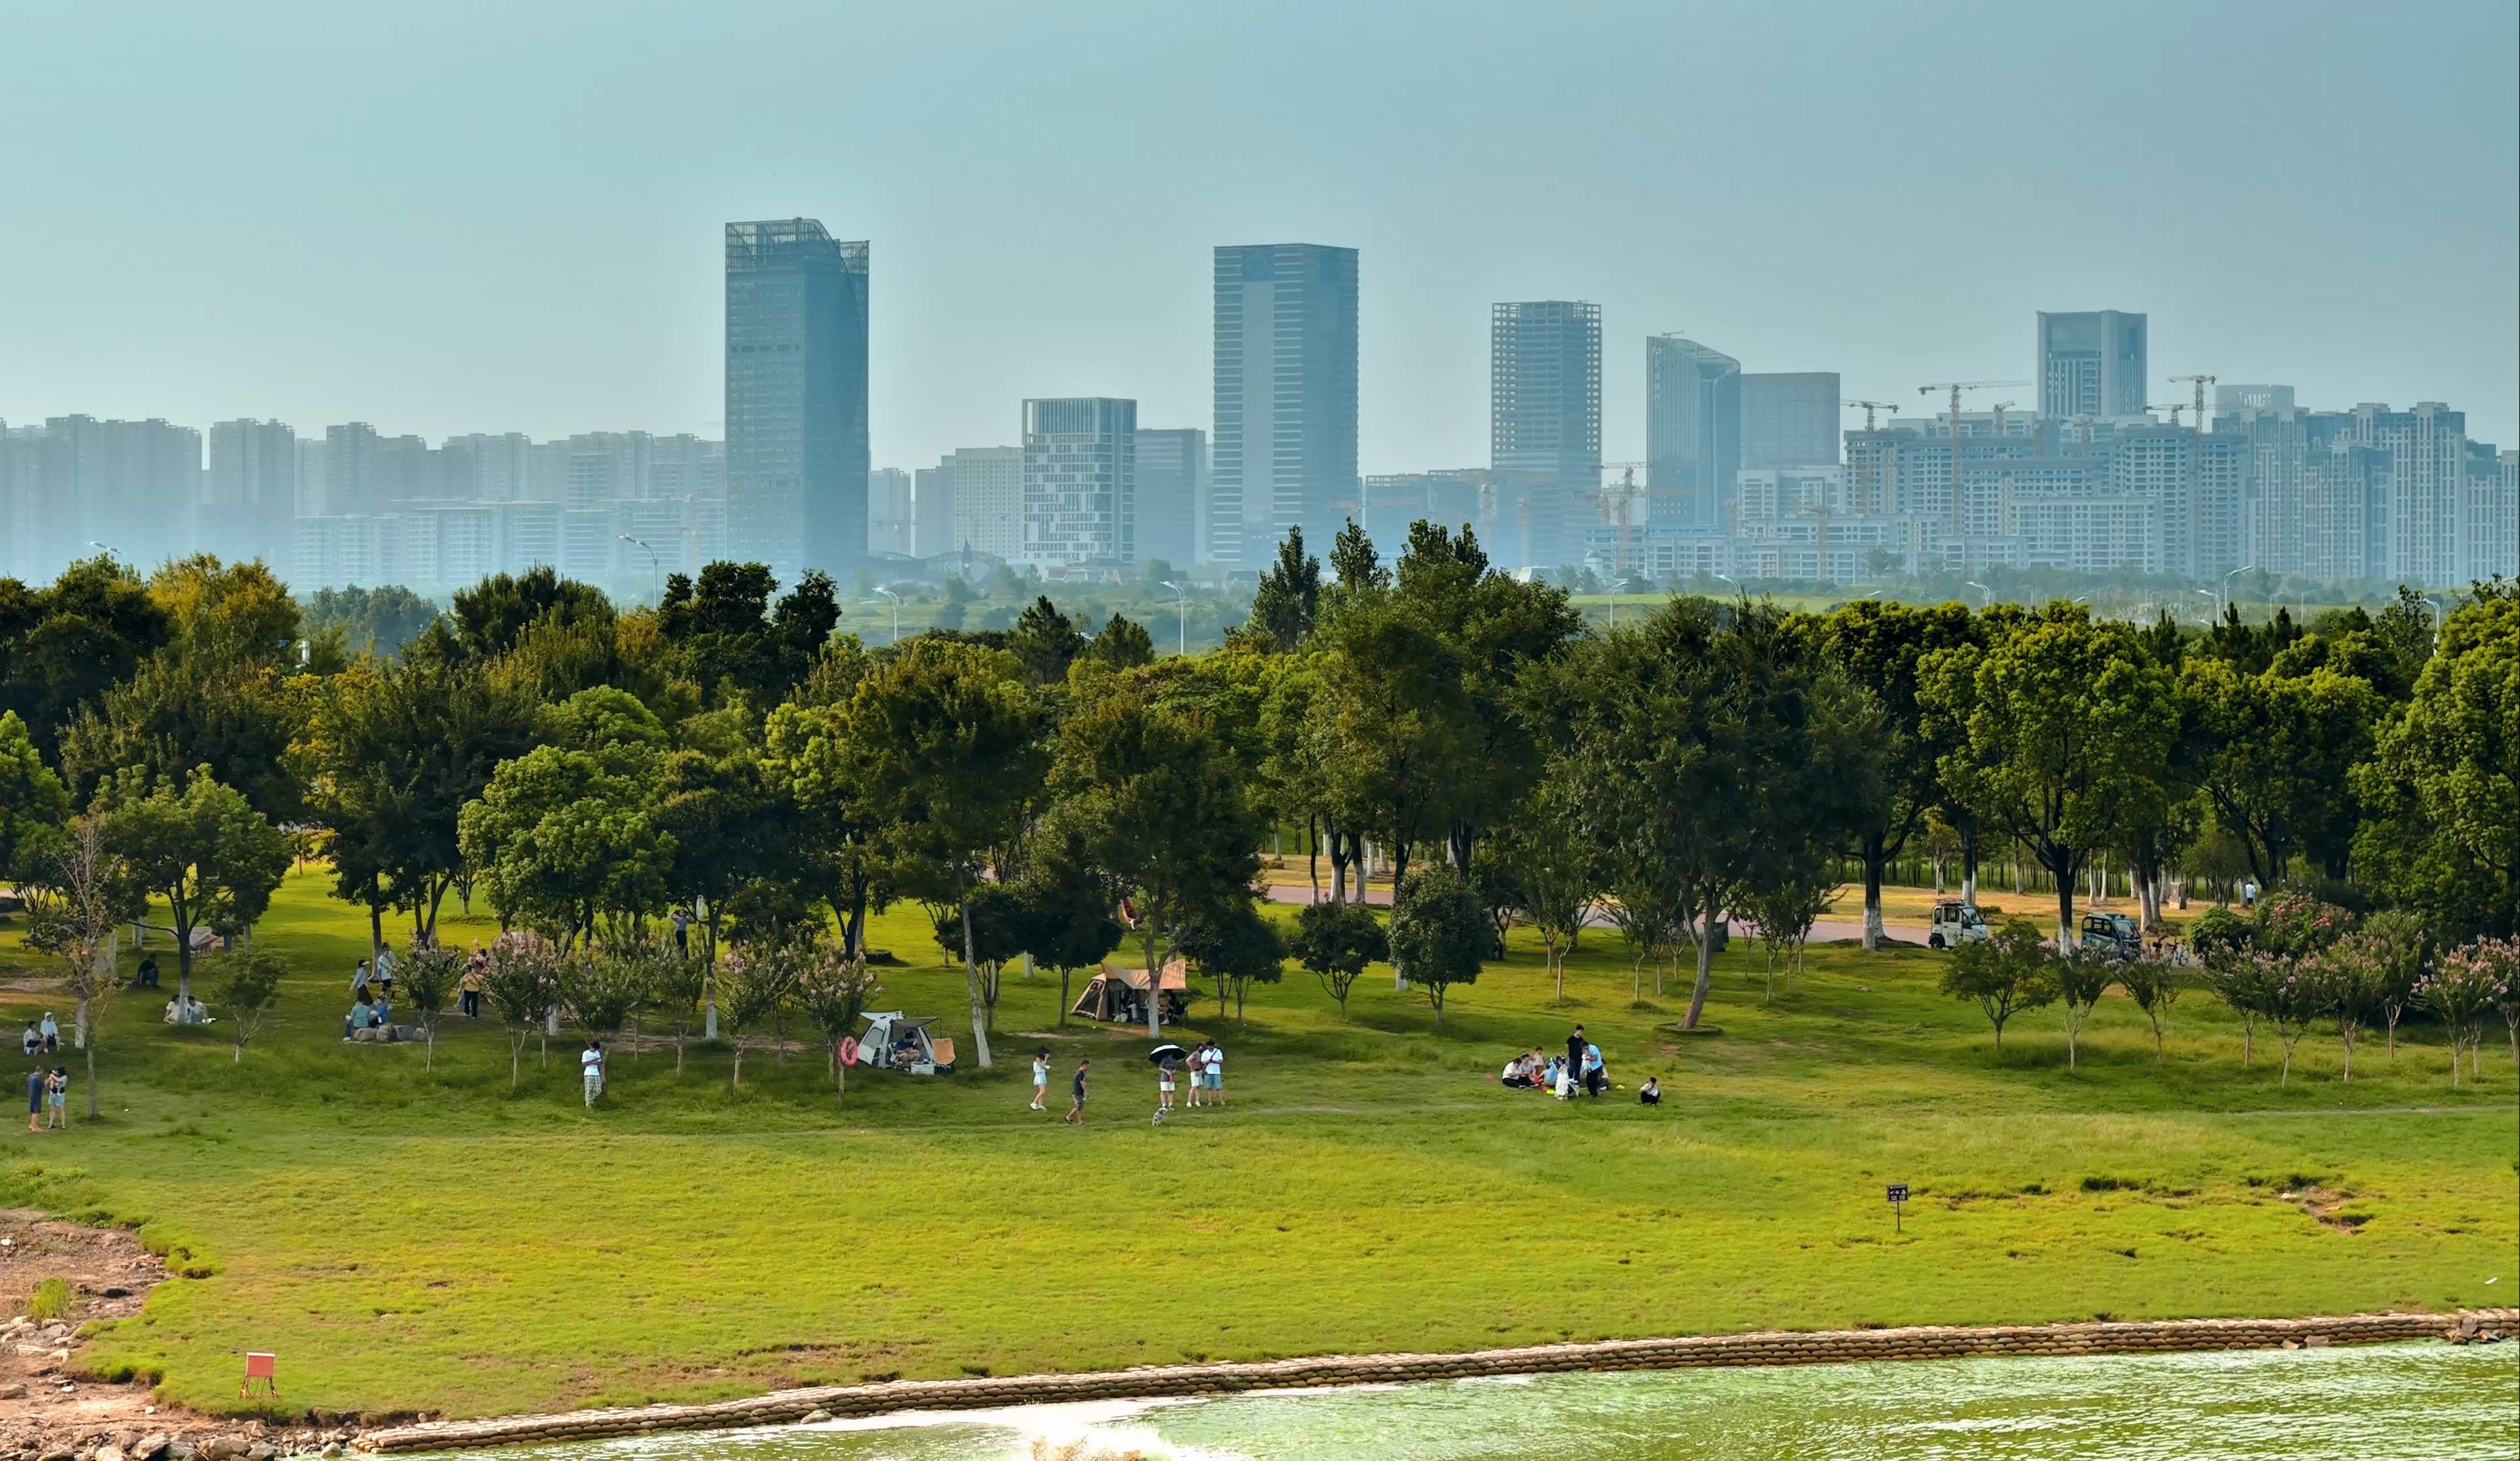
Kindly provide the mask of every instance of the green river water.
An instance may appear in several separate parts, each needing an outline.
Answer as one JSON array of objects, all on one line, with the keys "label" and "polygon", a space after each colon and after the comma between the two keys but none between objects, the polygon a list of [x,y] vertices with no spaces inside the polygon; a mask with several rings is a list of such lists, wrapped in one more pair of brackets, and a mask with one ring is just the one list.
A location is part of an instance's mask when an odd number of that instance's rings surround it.
[{"label": "green river water", "polygon": [[2187,1461],[2191,1458],[2281,1458],[2287,1461],[2510,1461],[2520,1454],[2520,1346],[2419,1345],[2140,1356],[1937,1361],[1537,1377],[1253,1395],[1200,1401],[1041,1407],[517,1448],[500,1461],[1601,1461],[1720,1457],[1750,1461],[1928,1458],[1932,1461]]}]

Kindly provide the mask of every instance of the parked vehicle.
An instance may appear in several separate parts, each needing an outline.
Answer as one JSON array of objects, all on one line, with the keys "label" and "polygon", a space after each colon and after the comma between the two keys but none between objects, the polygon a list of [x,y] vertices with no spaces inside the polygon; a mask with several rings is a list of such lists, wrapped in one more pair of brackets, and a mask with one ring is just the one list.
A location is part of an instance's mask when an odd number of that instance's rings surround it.
[{"label": "parked vehicle", "polygon": [[1929,947],[1935,949],[1956,948],[1959,943],[1981,941],[1990,937],[1990,932],[1976,905],[1954,900],[1936,902],[1932,910],[1928,941]]},{"label": "parked vehicle", "polygon": [[2135,957],[2140,953],[2142,946],[2141,930],[2136,919],[2126,914],[2112,913],[2088,913],[2081,922],[2080,946],[2083,950],[2102,952],[2112,957]]}]

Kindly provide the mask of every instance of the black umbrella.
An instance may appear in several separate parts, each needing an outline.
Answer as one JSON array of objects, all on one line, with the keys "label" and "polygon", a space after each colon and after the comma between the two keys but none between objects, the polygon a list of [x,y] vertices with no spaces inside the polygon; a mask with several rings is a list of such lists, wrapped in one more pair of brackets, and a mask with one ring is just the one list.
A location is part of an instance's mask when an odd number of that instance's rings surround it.
[{"label": "black umbrella", "polygon": [[1153,1047],[1148,1057],[1151,1063],[1159,1064],[1168,1059],[1178,1061],[1188,1053],[1185,1048],[1176,1043],[1166,1042]]}]

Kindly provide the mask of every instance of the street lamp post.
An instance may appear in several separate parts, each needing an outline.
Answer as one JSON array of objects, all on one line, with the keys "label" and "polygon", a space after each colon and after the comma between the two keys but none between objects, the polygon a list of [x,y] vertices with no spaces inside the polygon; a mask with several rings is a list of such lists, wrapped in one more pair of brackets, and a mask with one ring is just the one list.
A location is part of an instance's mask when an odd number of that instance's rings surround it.
[{"label": "street lamp post", "polygon": [[1978,590],[1982,596],[1981,610],[1991,606],[1992,591],[1990,587],[1975,581],[1964,581],[1966,587]]},{"label": "street lamp post", "polygon": [[2230,579],[2253,570],[2256,565],[2252,564],[2231,570],[2224,575],[2222,581],[2222,605],[2227,617],[2230,602],[2229,592]]},{"label": "street lamp post", "polygon": [[2419,600],[2432,607],[2435,612],[2433,627],[2433,650],[2437,654],[2439,650],[2439,642],[2444,620],[2446,616],[2446,605],[2440,600],[2429,596],[2422,596]]},{"label": "street lamp post", "polygon": [[660,598],[660,560],[655,550],[642,540],[626,533],[618,535],[617,541],[635,546],[647,552],[652,561],[652,598]]},{"label": "street lamp post", "polygon": [[1160,581],[1159,586],[1172,590],[1177,596],[1178,619],[1177,642],[1177,656],[1186,656],[1187,611],[1187,590],[1180,584],[1173,581]]},{"label": "street lamp post", "polygon": [[891,608],[891,633],[889,643],[897,645],[899,638],[899,614],[900,597],[896,592],[877,585],[875,592],[889,601]]},{"label": "street lamp post", "polygon": [[[2217,593],[2212,590],[2198,589],[2193,592],[2218,603],[2228,601],[2221,599]],[[2209,623],[2214,622],[2209,617]]]}]

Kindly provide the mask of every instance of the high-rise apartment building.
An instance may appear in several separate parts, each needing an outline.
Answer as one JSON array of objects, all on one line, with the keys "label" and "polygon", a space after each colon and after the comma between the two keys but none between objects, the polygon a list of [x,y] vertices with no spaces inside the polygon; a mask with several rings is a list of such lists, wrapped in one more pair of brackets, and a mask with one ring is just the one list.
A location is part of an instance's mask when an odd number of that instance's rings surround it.
[{"label": "high-rise apartment building", "polygon": [[1214,429],[1210,530],[1199,557],[1222,564],[1265,564],[1289,528],[1300,526],[1310,540],[1324,543],[1358,510],[1358,252],[1352,248],[1291,244],[1218,246],[1214,252]]},{"label": "high-rise apartment building", "polygon": [[2215,386],[2213,412],[2218,417],[2247,411],[2272,411],[2292,409],[2295,405],[2295,389],[2289,385],[2262,383],[2258,384],[2228,383]]},{"label": "high-rise apartment building", "polygon": [[1600,322],[1598,305],[1574,300],[1496,303],[1491,314],[1491,467],[1498,491],[1498,553],[1508,563],[1551,569],[1571,560],[1567,529],[1598,491],[1600,467]]},{"label": "high-rise apartment building", "polygon": [[913,501],[912,554],[923,559],[953,551],[961,546],[955,535],[955,503],[954,476],[949,461],[941,461],[936,466],[917,469],[913,474]]},{"label": "high-rise apartment building", "polygon": [[1802,373],[1747,373],[1740,375],[1740,466],[1745,469],[1822,465],[1838,462],[1841,414],[1841,381],[1838,373],[1810,372]]},{"label": "high-rise apartment building", "polygon": [[1020,446],[958,449],[941,462],[950,485],[953,550],[984,553],[1012,564],[1024,561],[1024,451]]},{"label": "high-rise apartment building", "polygon": [[2052,419],[2133,416],[2145,412],[2148,372],[2147,315],[2139,313],[2098,311],[2072,313],[2038,313],[2037,382],[2041,395],[2040,415]]},{"label": "high-rise apartment building", "polygon": [[1746,400],[1738,361],[1700,343],[1673,334],[1648,337],[1646,361],[1649,513],[1656,526],[1714,530],[1728,527],[1736,475],[1743,464],[1741,433]]},{"label": "high-rise apartment building", "polygon": [[2467,583],[2494,577],[2520,578],[2520,450],[2496,452],[2489,444],[2471,443],[2466,483],[2461,509],[2459,580]]},{"label": "high-rise apartment building", "polygon": [[1209,468],[1206,431],[1195,428],[1141,428],[1136,432],[1135,476],[1136,556],[1141,560],[1160,558],[1175,566],[1187,566],[1198,560],[1200,544],[1208,541],[1198,530],[1209,514]]},{"label": "high-rise apartment building", "polygon": [[1029,399],[1023,403],[1023,560],[1043,568],[1129,564],[1136,560],[1134,522],[1136,401],[1110,398]]},{"label": "high-rise apartment building", "polygon": [[915,548],[916,536],[914,482],[911,472],[898,468],[871,469],[868,479],[868,548],[871,554],[912,555]]},{"label": "high-rise apartment building", "polygon": [[285,579],[289,575],[297,487],[295,432],[278,421],[240,420],[214,423],[208,434],[208,465],[202,500],[202,546],[231,561],[261,558]]},{"label": "high-rise apartment building", "polygon": [[2423,402],[2405,412],[2392,411],[2384,404],[2364,403],[2352,410],[2349,435],[2354,442],[2387,451],[2391,458],[2387,573],[2414,587],[2448,587],[2459,582],[2459,505],[2467,474],[2464,414],[2435,402]]},{"label": "high-rise apartment building", "polygon": [[869,447],[869,244],[832,240],[815,219],[795,219],[726,224],[725,407],[730,553],[738,559],[766,562],[785,584],[809,567],[838,574],[866,557]]}]

